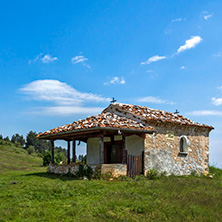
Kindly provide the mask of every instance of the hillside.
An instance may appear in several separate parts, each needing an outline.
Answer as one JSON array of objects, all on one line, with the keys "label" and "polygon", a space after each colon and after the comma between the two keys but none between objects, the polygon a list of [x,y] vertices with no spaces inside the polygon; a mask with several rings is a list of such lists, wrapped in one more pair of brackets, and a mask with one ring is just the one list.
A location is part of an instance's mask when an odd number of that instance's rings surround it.
[{"label": "hillside", "polygon": [[221,221],[222,215],[222,170],[211,167],[211,171],[216,174],[213,179],[206,177],[196,177],[192,176],[186,177],[162,177],[157,180],[149,180],[143,177],[138,177],[134,180],[125,178],[123,181],[90,180],[92,181],[78,180],[71,177],[54,175],[46,173],[46,168],[41,166],[42,162],[41,158],[30,155],[24,150],[9,143],[0,144],[0,221],[103,221]]},{"label": "hillside", "polygon": [[26,150],[21,147],[16,147],[15,144],[14,144],[10,142],[6,142],[2,140],[0,140],[0,173],[11,171],[15,171],[20,170],[28,171],[34,168],[35,167],[40,167],[42,164],[42,158],[36,156],[36,155],[37,154],[33,155],[28,154]]}]

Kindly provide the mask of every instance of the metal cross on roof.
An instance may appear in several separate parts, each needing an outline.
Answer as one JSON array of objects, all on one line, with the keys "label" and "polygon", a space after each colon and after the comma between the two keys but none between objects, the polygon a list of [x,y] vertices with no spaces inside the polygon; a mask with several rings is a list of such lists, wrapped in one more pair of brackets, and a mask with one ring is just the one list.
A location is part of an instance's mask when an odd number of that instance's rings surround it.
[{"label": "metal cross on roof", "polygon": [[178,114],[181,113],[176,109],[177,110],[173,113]]},{"label": "metal cross on roof", "polygon": [[111,102],[112,103],[114,103],[118,100],[115,100],[114,96]]}]

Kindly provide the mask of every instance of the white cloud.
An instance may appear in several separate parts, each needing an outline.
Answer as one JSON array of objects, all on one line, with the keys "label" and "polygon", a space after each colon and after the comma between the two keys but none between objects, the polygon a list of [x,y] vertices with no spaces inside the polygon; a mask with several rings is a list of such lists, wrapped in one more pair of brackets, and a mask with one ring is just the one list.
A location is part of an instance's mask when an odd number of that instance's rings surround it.
[{"label": "white cloud", "polygon": [[150,57],[147,61],[143,62],[141,62],[142,65],[146,64],[150,64],[150,63],[165,59],[166,59],[166,56],[162,56],[157,55]]},{"label": "white cloud", "polygon": [[52,57],[51,55],[47,54],[42,58],[41,59],[43,63],[50,63],[57,60],[59,59],[56,57]]},{"label": "white cloud", "polygon": [[213,14],[209,14],[202,17],[206,20],[207,20],[212,17],[213,17]]},{"label": "white cloud", "polygon": [[147,70],[146,72],[151,73],[155,72],[152,70]]},{"label": "white cloud", "polygon": [[197,45],[202,41],[202,38],[199,36],[194,36],[190,38],[191,39],[186,40],[184,45],[180,46],[178,50],[177,51],[178,54],[186,50],[193,48]]},{"label": "white cloud", "polygon": [[88,58],[84,57],[86,56],[80,55],[78,56],[76,56],[71,58],[71,62],[74,64],[82,63],[83,65],[84,66],[88,68],[89,69],[92,67],[85,62],[88,61]]},{"label": "white cloud", "polygon": [[181,22],[186,20],[186,18],[182,18],[181,17],[171,20],[173,22]]},{"label": "white cloud", "polygon": [[82,55],[78,55],[80,56],[76,56],[71,58],[71,62],[74,64],[79,63],[83,63],[89,59],[85,57]]},{"label": "white cloud", "polygon": [[34,109],[31,109],[25,113],[32,114],[47,116],[68,116],[77,114],[94,115],[95,115],[102,112],[101,111],[105,108],[99,107],[90,107],[72,106],[53,106],[49,107],[38,107]]},{"label": "white cloud", "polygon": [[126,82],[124,78],[125,77],[114,77],[108,82],[104,83],[104,85],[117,84],[125,84]]},{"label": "white cloud", "polygon": [[58,57],[52,57],[51,55],[47,54],[43,56],[42,57],[43,53],[40,53],[40,54],[36,56],[33,60],[29,60],[29,64],[37,62],[39,60],[40,60],[44,63],[48,63],[58,60]]},{"label": "white cloud", "polygon": [[181,70],[185,69],[185,66],[181,66],[180,68]]},{"label": "white cloud", "polygon": [[138,102],[150,103],[163,104],[176,104],[173,102],[171,102],[157,98],[152,96],[147,96],[149,97],[145,97],[137,99]]},{"label": "white cloud", "polygon": [[214,14],[212,13],[207,12],[209,11],[202,11],[203,17],[206,21],[207,20],[212,17],[213,17]]},{"label": "white cloud", "polygon": [[34,81],[26,85],[22,88],[19,90],[30,97],[27,98],[40,101],[52,102],[59,105],[78,105],[82,104],[86,102],[109,102],[111,98],[105,98],[99,95],[97,95],[90,93],[79,92],[71,86],[64,82],[61,82],[57,80],[52,80],[46,79],[44,80],[40,80]]},{"label": "white cloud", "polygon": [[200,116],[222,116],[222,111],[212,110],[195,110],[197,111],[188,112],[187,115]]},{"label": "white cloud", "polygon": [[213,97],[212,99],[212,103],[217,106],[222,105],[222,98],[217,98]]},{"label": "white cloud", "polygon": [[218,89],[222,91],[222,86],[219,86]]},{"label": "white cloud", "polygon": [[211,56],[217,57],[221,57],[222,56],[222,52],[221,51],[219,52],[214,54]]}]

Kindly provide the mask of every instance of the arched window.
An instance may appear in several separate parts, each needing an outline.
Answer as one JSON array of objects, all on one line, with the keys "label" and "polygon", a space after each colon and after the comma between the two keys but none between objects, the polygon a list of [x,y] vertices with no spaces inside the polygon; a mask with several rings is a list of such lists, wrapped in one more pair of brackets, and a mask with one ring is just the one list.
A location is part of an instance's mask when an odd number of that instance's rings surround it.
[{"label": "arched window", "polygon": [[185,136],[181,136],[179,142],[179,152],[182,154],[187,154],[188,152],[188,146],[190,146],[190,143],[189,139]]}]

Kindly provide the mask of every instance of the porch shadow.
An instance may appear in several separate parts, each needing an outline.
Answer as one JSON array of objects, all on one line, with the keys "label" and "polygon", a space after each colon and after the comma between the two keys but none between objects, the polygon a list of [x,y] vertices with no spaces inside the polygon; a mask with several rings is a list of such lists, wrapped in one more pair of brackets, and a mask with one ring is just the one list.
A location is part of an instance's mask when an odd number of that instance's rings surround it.
[{"label": "porch shadow", "polygon": [[41,172],[37,173],[23,174],[22,176],[28,177],[29,176],[33,176],[42,177],[50,179],[59,179],[63,181],[79,180],[78,178],[74,176],[62,175],[51,173],[44,172]]}]

